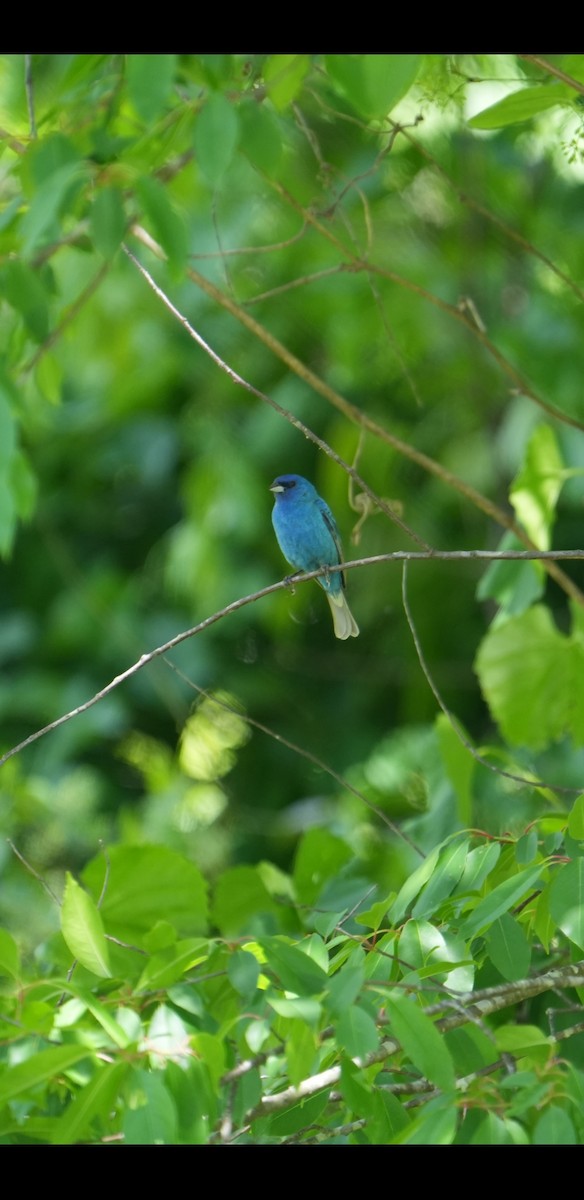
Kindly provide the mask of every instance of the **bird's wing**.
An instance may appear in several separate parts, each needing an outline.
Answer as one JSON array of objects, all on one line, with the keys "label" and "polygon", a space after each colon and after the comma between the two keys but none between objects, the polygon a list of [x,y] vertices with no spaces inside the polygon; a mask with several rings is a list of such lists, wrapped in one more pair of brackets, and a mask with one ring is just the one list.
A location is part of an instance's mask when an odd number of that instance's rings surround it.
[{"label": "bird's wing", "polygon": [[[325,523],[333,539],[337,552],[339,563],[343,561],[343,556],[342,545],[338,529],[332,513],[325,501],[319,497],[318,505]],[[345,574],[341,571],[341,584],[344,589],[346,585]]]}]

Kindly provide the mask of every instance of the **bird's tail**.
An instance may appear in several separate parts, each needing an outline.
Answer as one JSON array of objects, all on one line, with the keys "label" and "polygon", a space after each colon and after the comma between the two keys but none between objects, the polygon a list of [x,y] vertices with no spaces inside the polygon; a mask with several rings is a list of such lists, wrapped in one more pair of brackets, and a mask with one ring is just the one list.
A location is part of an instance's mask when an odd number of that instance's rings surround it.
[{"label": "bird's tail", "polygon": [[351,637],[357,637],[359,634],[359,629],[348,605],[345,595],[343,591],[340,591],[336,594],[326,593],[332,615],[335,635],[339,640],[345,640]]}]

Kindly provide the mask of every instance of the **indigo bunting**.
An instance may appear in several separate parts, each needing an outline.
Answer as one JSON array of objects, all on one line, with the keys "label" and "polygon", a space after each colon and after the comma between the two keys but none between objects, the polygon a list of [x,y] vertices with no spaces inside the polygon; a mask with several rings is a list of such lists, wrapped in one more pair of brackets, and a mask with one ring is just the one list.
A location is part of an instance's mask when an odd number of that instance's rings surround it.
[{"label": "indigo bunting", "polygon": [[[297,474],[277,476],[270,488],[275,498],[272,520],[279,546],[286,560],[298,571],[311,571],[326,566],[338,565],[342,560],[342,548],[336,523],[328,506],[310,482]],[[342,640],[358,636],[359,630],[347,603],[344,592],[345,580],[342,571],[320,577],[316,581],[326,593],[333,619],[335,637]]]}]

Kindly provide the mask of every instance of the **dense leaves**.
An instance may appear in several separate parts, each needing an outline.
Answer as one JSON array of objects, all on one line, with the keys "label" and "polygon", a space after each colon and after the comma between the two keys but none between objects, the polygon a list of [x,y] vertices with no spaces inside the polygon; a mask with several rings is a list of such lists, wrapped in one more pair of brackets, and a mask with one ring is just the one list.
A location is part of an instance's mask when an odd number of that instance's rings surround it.
[{"label": "dense leaves", "polygon": [[[563,550],[581,546],[584,447],[581,205],[583,56],[178,55],[6,56],[0,60],[0,556],[0,755],[67,712],[73,715],[1,764],[0,929],[0,1141],[7,1143],[575,1144],[584,1141],[581,1001],[584,994],[583,563],[440,561],[431,550]],[[306,474],[335,511],[348,559],[427,549],[431,560],[410,564],[404,593],[399,563],[364,564],[346,574],[360,637],[344,645],[333,638],[326,600],[313,582],[286,587],[221,614],[225,607],[281,578],[284,568],[271,528],[269,484],[282,471]],[[125,675],[141,656],[197,625],[197,634]]]}]

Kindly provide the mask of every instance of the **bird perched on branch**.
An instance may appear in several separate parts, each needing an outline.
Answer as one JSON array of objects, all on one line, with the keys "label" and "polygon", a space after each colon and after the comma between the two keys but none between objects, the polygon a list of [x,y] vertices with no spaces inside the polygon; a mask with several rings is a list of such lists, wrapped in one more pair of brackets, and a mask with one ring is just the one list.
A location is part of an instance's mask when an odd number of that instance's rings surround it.
[{"label": "bird perched on branch", "polygon": [[[272,520],[279,546],[286,560],[298,571],[311,571],[322,567],[338,565],[342,560],[342,547],[336,523],[328,506],[310,482],[299,475],[291,474],[277,477],[270,487],[275,499]],[[345,598],[345,580],[343,572],[337,572],[319,577],[316,581],[326,593],[333,619],[335,637],[343,640],[358,636],[359,630]]]}]

